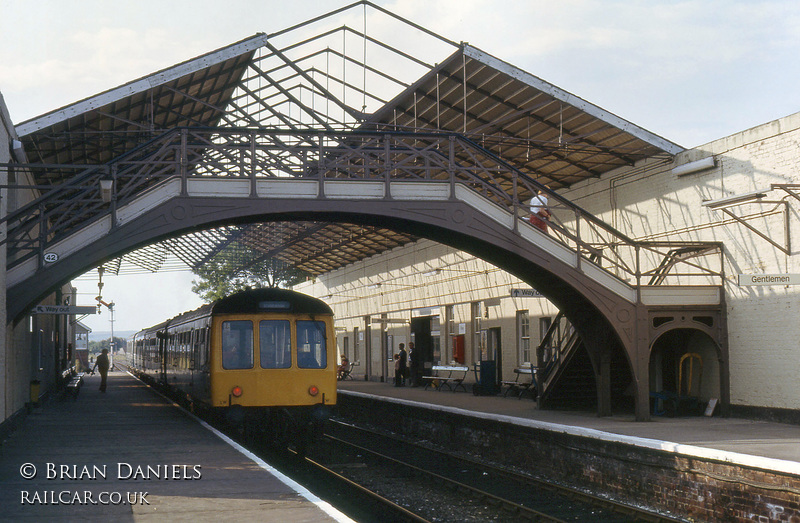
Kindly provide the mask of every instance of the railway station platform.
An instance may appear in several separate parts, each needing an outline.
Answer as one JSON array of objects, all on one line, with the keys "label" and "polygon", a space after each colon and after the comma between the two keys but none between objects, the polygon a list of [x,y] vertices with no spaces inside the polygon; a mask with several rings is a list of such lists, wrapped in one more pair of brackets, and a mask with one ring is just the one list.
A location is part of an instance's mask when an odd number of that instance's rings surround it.
[{"label": "railway station platform", "polygon": [[675,453],[680,455],[730,463],[788,474],[800,475],[800,426],[787,424],[714,416],[677,417],[673,418],[653,416],[649,422],[636,422],[633,413],[627,416],[598,417],[595,412],[539,410],[528,396],[519,399],[512,396],[476,396],[469,392],[438,391],[421,387],[395,387],[391,384],[372,381],[347,380],[339,383],[340,394],[367,395],[447,410],[461,414],[525,425],[531,427]]},{"label": "railway station platform", "polygon": [[106,393],[98,392],[100,375],[88,376],[76,400],[67,396],[51,398],[19,422],[19,426],[7,436],[0,446],[0,521],[220,521],[281,521],[287,523],[302,522],[345,521],[349,519],[214,429],[176,406],[127,373],[111,372]]}]

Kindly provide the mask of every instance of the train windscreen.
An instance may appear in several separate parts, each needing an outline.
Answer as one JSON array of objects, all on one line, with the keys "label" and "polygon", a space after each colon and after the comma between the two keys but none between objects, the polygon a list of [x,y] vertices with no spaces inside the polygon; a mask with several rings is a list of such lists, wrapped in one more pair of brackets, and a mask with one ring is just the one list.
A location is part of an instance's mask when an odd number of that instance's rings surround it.
[{"label": "train windscreen", "polygon": [[287,320],[261,320],[259,326],[260,366],[265,369],[283,369],[291,367],[291,339],[290,322]]},{"label": "train windscreen", "polygon": [[238,320],[234,321],[226,321],[222,323],[222,358],[223,368],[227,370],[244,369],[249,369],[253,367],[253,326],[251,321],[245,320]]},{"label": "train windscreen", "polygon": [[298,322],[296,327],[297,333],[298,367],[309,369],[322,369],[327,367],[327,355],[325,333],[325,323],[321,321],[309,321],[303,320]]}]

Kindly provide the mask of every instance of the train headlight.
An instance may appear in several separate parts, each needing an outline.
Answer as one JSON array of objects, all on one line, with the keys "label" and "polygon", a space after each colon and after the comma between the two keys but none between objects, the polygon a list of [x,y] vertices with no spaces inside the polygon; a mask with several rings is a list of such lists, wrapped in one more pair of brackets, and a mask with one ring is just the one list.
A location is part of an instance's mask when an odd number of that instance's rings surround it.
[{"label": "train headlight", "polygon": [[313,385],[309,387],[308,391],[309,395],[314,396],[318,395],[319,394],[319,390],[317,386]]},{"label": "train headlight", "polygon": [[231,392],[232,396],[237,398],[242,396],[243,392],[242,388],[239,386],[234,386]]}]

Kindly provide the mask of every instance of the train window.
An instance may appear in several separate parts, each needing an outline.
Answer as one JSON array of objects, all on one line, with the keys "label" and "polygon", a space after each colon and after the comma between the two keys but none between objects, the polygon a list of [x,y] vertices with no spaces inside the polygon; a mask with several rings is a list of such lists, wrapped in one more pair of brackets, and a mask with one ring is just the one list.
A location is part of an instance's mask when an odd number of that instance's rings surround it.
[{"label": "train window", "polygon": [[327,355],[325,335],[325,323],[321,321],[297,321],[296,327],[297,335],[298,366],[301,368],[327,368]]},{"label": "train window", "polygon": [[253,326],[251,321],[243,320],[238,320],[234,321],[225,321],[222,325],[222,363],[224,369],[248,369],[253,367]]},{"label": "train window", "polygon": [[291,365],[291,339],[290,322],[287,320],[263,320],[259,322],[260,362],[261,367],[265,369],[278,369],[289,368]]}]

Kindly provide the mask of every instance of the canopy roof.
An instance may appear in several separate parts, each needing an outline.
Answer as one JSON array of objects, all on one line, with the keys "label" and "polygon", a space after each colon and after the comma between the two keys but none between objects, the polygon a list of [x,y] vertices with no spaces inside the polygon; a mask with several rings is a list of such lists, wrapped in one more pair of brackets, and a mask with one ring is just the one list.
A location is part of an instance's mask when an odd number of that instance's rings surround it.
[{"label": "canopy roof", "polygon": [[[129,151],[169,129],[182,126],[296,129],[416,129],[452,131],[464,134],[525,173],[557,190],[648,157],[671,156],[684,149],[580,98],[465,43],[457,44],[369,2],[359,2],[272,34],[259,34],[17,125],[29,163],[50,164],[49,169],[35,170],[38,186],[65,183],[74,172],[67,165],[102,164]],[[127,270],[157,271],[173,257],[196,269],[223,251],[232,253],[250,251],[242,266],[252,262],[254,250],[258,259],[275,258],[315,276],[322,274],[417,239],[407,234],[368,226],[307,221],[234,225],[194,233],[134,252],[106,266],[112,273]],[[361,30],[340,24],[342,18],[351,23],[360,8],[364,8]],[[382,34],[368,32],[368,24],[376,23]]]}]

